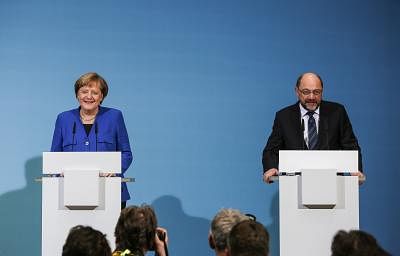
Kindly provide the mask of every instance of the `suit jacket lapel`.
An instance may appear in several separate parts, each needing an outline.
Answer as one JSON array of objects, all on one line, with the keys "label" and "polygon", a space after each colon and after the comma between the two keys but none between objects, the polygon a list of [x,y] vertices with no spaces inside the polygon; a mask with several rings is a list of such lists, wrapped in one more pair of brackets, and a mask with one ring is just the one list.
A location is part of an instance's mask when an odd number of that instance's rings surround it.
[{"label": "suit jacket lapel", "polygon": [[295,103],[297,104],[292,105],[292,110],[290,119],[290,123],[292,128],[294,137],[296,142],[296,145],[297,149],[306,149],[307,146],[305,145],[303,132],[301,124],[301,115],[300,111],[299,102]]},{"label": "suit jacket lapel", "polygon": [[325,130],[326,129],[324,124],[327,123],[327,119],[328,119],[326,112],[326,108],[324,108],[324,104],[322,100],[319,108],[320,108],[319,116],[318,133],[318,140],[317,144],[316,149],[320,150],[325,148],[324,142]]}]

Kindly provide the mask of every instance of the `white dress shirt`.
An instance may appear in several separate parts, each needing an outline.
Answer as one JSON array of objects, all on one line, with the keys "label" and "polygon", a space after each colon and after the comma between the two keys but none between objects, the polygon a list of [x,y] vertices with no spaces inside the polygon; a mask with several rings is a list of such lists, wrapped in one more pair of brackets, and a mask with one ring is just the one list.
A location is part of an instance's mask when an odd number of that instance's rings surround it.
[{"label": "white dress shirt", "polygon": [[[308,110],[306,109],[299,103],[301,115],[301,119],[303,120],[304,128],[303,134],[304,138],[304,140],[308,146],[308,121],[309,117],[307,114]],[[319,129],[319,106],[314,112],[313,116],[315,120],[317,132],[318,135]]]}]

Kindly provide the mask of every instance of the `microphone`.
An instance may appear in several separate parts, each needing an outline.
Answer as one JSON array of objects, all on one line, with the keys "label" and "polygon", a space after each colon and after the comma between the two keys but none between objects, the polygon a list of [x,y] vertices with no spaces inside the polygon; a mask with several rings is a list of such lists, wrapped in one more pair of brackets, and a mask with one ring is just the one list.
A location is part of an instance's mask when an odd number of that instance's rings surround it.
[{"label": "microphone", "polygon": [[95,151],[97,152],[98,137],[98,128],[97,123],[96,121],[94,125],[95,125],[94,129],[95,127],[95,144],[96,142],[95,147]]},{"label": "microphone", "polygon": [[71,151],[75,151],[73,149],[74,145],[76,130],[76,124],[75,120],[73,125],[72,132],[72,136],[73,134],[72,139],[72,145],[71,143],[72,147]]},{"label": "microphone", "polygon": [[306,147],[304,137],[304,133],[305,129],[304,124],[304,120],[305,119],[301,118],[301,134],[302,146],[302,150],[305,150]]}]

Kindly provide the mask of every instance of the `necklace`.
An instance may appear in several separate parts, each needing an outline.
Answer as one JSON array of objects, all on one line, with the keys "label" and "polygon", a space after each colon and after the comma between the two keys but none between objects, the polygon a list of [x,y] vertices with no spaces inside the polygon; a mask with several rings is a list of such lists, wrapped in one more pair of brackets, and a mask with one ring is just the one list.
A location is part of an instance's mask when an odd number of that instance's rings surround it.
[{"label": "necklace", "polygon": [[80,111],[80,119],[84,122],[88,122],[92,121],[96,118],[97,114],[97,113],[92,116],[94,117],[89,118],[85,118],[85,117]]},{"label": "necklace", "polygon": [[80,116],[81,120],[85,122],[89,122],[94,120],[96,116],[96,115],[91,118],[87,119],[85,119],[81,114]]}]

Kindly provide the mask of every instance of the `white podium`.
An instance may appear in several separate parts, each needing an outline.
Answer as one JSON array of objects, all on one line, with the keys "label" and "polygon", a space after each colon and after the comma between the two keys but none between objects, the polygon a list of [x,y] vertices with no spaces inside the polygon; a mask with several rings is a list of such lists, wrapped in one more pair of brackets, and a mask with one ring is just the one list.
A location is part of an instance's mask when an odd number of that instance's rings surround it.
[{"label": "white podium", "polygon": [[62,248],[71,227],[78,225],[88,225],[106,234],[111,248],[114,249],[115,240],[114,235],[114,230],[120,213],[121,201],[121,177],[103,177],[121,173],[121,152],[43,152],[42,202],[42,256],[62,255]]},{"label": "white podium", "polygon": [[330,255],[331,242],[335,233],[339,230],[359,229],[359,205],[358,176],[341,176],[336,173],[358,172],[358,151],[292,151],[279,151],[279,172],[284,175],[279,177],[279,214],[280,236],[280,256],[304,255],[311,256]]}]

